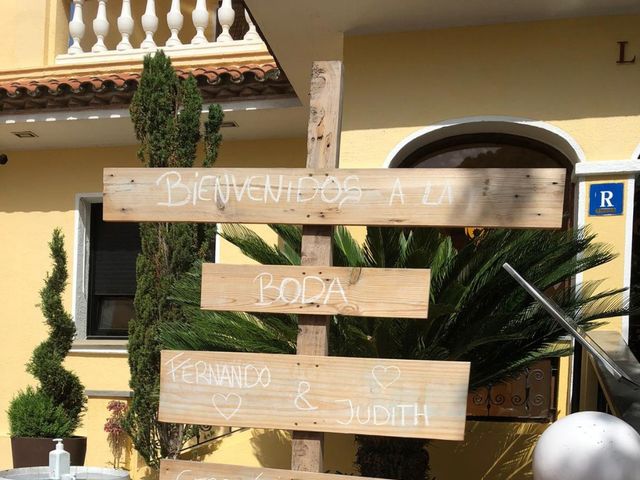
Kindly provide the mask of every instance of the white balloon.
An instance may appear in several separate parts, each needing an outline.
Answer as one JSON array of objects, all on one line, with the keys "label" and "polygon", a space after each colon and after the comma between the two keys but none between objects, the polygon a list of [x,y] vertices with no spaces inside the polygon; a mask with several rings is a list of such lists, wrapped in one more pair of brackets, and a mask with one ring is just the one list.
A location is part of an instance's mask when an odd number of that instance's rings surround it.
[{"label": "white balloon", "polygon": [[552,424],[541,436],[535,448],[533,456],[533,471],[535,480],[640,480],[640,436],[630,425],[616,417],[600,412],[579,412],[563,418]]}]

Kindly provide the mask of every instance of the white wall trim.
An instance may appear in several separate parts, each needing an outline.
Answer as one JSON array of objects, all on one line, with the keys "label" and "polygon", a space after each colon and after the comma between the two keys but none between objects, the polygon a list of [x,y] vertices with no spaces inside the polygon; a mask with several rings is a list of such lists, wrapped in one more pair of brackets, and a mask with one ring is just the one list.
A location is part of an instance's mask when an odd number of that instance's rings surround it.
[{"label": "white wall trim", "polygon": [[[577,180],[575,190],[577,199],[574,216],[577,228],[583,228],[586,224],[586,203],[587,205],[586,181],[580,177]],[[572,354],[569,358],[569,376],[566,411],[568,413],[575,413],[571,411],[571,407],[575,393],[573,388],[575,375],[574,364],[574,355]],[[573,280],[573,285],[577,288],[581,286],[584,280],[584,274],[581,272],[576,274]],[[572,348],[575,347],[575,339],[572,338]]]},{"label": "white wall trim", "polygon": [[101,348],[84,348],[72,347],[69,354],[81,354],[88,355],[86,354],[105,355],[109,355],[128,356],[128,350]]},{"label": "white wall trim", "polygon": [[450,136],[471,133],[504,133],[522,136],[541,141],[554,147],[564,154],[575,164],[584,162],[586,158],[584,151],[573,137],[563,130],[549,123],[520,117],[502,116],[473,116],[446,120],[423,128],[406,137],[391,150],[385,159],[384,168],[396,167],[405,154],[427,144]]},{"label": "white wall trim", "polygon": [[86,396],[90,398],[133,398],[133,392],[126,390],[85,390]]},{"label": "white wall trim", "polygon": [[635,173],[640,172],[640,160],[634,159],[629,160],[620,160],[598,161],[587,162],[576,164],[575,169],[575,175],[579,177],[601,175],[617,175]]},{"label": "white wall trim", "polygon": [[[12,125],[56,122],[119,119],[130,119],[130,111],[126,108],[117,108],[115,109],[103,109],[69,110],[45,112],[22,112],[0,113],[0,124]],[[288,97],[284,98],[269,98],[254,100],[240,100],[219,102],[225,112],[291,108],[299,107],[300,103],[297,97]],[[208,113],[208,105],[203,107],[201,114],[204,118]]]},{"label": "white wall trim", "polygon": [[78,334],[78,339],[85,339],[87,334],[87,307],[88,273],[90,226],[90,212],[88,207],[93,203],[101,203],[103,198],[101,191],[91,193],[77,193],[75,197],[74,226],[73,266],[72,283],[72,306],[71,310]]},{"label": "white wall trim", "polygon": [[[631,270],[633,250],[633,235],[634,213],[635,177],[635,175],[630,175],[627,179],[626,206],[625,213],[625,239],[624,256],[623,279],[623,287],[629,289],[631,284]],[[627,344],[629,339],[629,315],[622,316],[622,336]],[[629,300],[629,290],[627,290],[624,295],[625,302]]]},{"label": "white wall trim", "polygon": [[636,147],[632,153],[631,158],[631,160],[636,160],[640,158],[640,142]]},{"label": "white wall trim", "polygon": [[219,231],[221,231],[222,225],[221,223],[216,223],[216,234],[214,238],[215,243],[214,244],[214,263],[220,263],[221,255],[221,242],[222,238],[218,234]]},{"label": "white wall trim", "polygon": [[[577,200],[575,208],[574,216],[577,228],[582,228],[586,226],[586,207],[587,201],[586,182],[580,178],[576,184],[575,191]],[[583,282],[583,273],[581,272],[574,276],[574,286],[579,287]]]}]

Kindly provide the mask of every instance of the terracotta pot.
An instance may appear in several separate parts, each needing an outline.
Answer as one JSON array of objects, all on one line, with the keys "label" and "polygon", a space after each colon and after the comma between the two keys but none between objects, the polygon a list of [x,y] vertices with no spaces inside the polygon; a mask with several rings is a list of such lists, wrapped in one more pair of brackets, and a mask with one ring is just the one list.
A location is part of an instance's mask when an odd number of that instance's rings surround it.
[{"label": "terracotta pot", "polygon": [[[13,437],[11,440],[13,463],[13,468],[43,466],[48,466],[49,462],[49,452],[55,448],[55,443],[52,438]],[[64,450],[70,453],[71,466],[83,466],[85,460],[87,439],[84,437],[63,438]]]}]

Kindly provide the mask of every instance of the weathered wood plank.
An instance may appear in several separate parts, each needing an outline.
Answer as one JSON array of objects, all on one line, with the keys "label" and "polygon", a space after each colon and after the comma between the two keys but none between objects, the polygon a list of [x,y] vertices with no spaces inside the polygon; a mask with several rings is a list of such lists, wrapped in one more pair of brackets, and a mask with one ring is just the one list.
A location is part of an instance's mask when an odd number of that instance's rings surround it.
[{"label": "weathered wood plank", "polygon": [[174,351],[162,351],[159,419],[165,422],[281,429],[453,440],[463,440],[470,363],[442,361],[420,361],[292,355]]},{"label": "weathered wood plank", "polygon": [[340,267],[251,265],[203,264],[201,306],[207,310],[284,313],[326,315],[342,315],[405,318],[427,318],[429,294],[429,270],[421,269],[360,268]]},{"label": "weathered wood plank", "polygon": [[324,168],[329,169],[338,167],[339,163],[340,140],[342,118],[343,72],[343,64],[339,61],[315,61],[312,67],[310,93],[310,112],[307,133],[307,157],[306,166],[310,168]]},{"label": "weathered wood plank", "polygon": [[[339,61],[319,61],[313,63],[310,90],[310,113],[307,134],[307,154],[306,167],[313,169],[335,169],[339,167],[339,157],[342,115],[343,75],[343,64]],[[306,266],[331,266],[333,262],[332,255],[333,226],[303,225],[301,251],[301,265]],[[317,472],[324,471],[323,433],[315,432],[293,431],[292,436],[292,451],[291,468],[295,470]],[[298,315],[299,332],[297,339],[297,353],[305,355],[328,355],[329,343],[328,337],[330,316],[308,315]]]},{"label": "weathered wood plank", "polygon": [[523,228],[557,228],[561,226],[565,170],[548,168],[534,169],[242,169],[235,168],[189,169],[163,169],[134,168],[130,169],[104,169],[104,219],[118,221],[178,221],[240,223],[274,223],[320,225],[469,226]]},{"label": "weathered wood plank", "polygon": [[[170,460],[162,459],[160,467],[160,480],[211,480],[215,479],[220,480],[354,480],[353,476],[308,472],[293,471],[258,467],[251,467],[225,464],[207,463],[179,460]],[[359,480],[380,480],[367,477],[354,477]]]}]

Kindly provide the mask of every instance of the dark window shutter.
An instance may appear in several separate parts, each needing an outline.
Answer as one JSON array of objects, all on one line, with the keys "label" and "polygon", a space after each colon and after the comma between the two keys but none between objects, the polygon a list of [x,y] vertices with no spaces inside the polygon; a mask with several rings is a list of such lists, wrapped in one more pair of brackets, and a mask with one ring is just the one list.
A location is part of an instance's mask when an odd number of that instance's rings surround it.
[{"label": "dark window shutter", "polygon": [[93,281],[92,294],[102,296],[126,296],[135,294],[136,284],[136,275],[135,268],[137,256],[140,250],[139,228],[137,223],[103,222],[102,218],[104,205],[96,203],[91,206],[91,273]]}]

